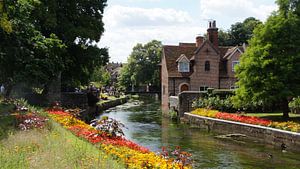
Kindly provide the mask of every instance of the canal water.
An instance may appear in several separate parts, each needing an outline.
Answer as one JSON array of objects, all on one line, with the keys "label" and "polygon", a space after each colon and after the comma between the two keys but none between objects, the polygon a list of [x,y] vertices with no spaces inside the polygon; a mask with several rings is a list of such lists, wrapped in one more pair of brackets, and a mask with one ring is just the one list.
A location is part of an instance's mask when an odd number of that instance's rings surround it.
[{"label": "canal water", "polygon": [[126,138],[146,147],[155,152],[161,152],[161,147],[166,147],[171,150],[178,146],[180,146],[182,150],[192,153],[194,162],[193,164],[193,168],[222,169],[300,169],[300,153],[282,152],[281,149],[275,148],[259,143],[254,140],[248,140],[224,139],[216,138],[217,134],[212,132],[195,128],[172,121],[161,116],[160,104],[159,100],[155,100],[151,98],[141,99],[138,101],[133,101],[106,111],[100,116],[108,116],[122,122],[128,128],[124,130]]}]

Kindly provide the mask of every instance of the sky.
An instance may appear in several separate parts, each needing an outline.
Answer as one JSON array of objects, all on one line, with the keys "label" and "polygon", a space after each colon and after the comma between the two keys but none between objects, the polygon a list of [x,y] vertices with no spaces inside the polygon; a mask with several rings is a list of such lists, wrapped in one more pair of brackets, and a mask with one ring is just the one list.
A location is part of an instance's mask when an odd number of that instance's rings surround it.
[{"label": "sky", "polygon": [[107,5],[104,12],[104,16],[103,20],[105,25],[105,31],[98,44],[99,47],[107,47],[109,50],[110,62],[120,62],[125,63],[133,48],[138,43],[144,44],[154,39],[162,41],[163,45],[178,45],[179,42],[195,42],[195,37],[198,35],[202,35],[206,32],[208,25],[208,20],[216,20],[217,26],[219,29],[228,30],[233,23],[241,22],[248,17],[254,17],[264,22],[266,19],[277,7],[274,0],[108,0]]}]

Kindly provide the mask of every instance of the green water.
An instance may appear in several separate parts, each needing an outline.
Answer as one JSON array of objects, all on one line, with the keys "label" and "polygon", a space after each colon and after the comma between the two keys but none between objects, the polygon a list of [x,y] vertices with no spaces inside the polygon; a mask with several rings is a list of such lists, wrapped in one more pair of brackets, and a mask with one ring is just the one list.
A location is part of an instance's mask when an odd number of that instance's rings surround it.
[{"label": "green water", "polygon": [[106,111],[103,115],[117,119],[126,125],[127,129],[124,129],[125,137],[155,152],[160,152],[162,146],[166,146],[173,150],[175,146],[180,146],[183,150],[193,154],[194,168],[221,169],[300,169],[300,153],[284,152],[278,149],[259,143],[254,140],[227,140],[215,138],[216,134],[214,133],[180,124],[161,117],[160,101],[148,98],[140,100],[140,102],[132,102]]}]

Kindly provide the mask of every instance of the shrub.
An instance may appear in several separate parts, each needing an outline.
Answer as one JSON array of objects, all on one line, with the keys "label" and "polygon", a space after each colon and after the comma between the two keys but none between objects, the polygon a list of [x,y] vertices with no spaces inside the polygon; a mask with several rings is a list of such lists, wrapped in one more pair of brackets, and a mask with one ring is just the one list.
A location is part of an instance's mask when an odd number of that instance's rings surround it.
[{"label": "shrub", "polygon": [[289,103],[289,107],[292,113],[300,113],[300,97],[298,96],[297,98],[293,98],[293,100]]},{"label": "shrub", "polygon": [[224,99],[222,99],[218,96],[209,96],[206,98],[200,98],[194,101],[193,103],[193,107],[196,108],[200,108],[215,109],[221,111],[231,112],[235,112],[237,110],[235,109],[234,108],[231,99],[231,97],[227,97]]}]

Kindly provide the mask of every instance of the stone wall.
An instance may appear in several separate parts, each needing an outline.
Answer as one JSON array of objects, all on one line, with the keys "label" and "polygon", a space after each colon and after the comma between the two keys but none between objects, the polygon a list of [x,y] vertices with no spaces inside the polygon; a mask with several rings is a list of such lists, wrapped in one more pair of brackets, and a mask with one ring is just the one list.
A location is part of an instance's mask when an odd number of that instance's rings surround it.
[{"label": "stone wall", "polygon": [[61,93],[61,103],[63,107],[73,108],[78,107],[84,109],[87,107],[87,94],[83,92],[65,92]]},{"label": "stone wall", "polygon": [[179,98],[179,102],[178,109],[179,117],[181,117],[183,116],[185,112],[189,112],[193,110],[192,105],[193,101],[198,98],[202,96],[203,94],[203,92],[197,91],[183,91],[185,92],[181,92],[178,97]]},{"label": "stone wall", "polygon": [[116,106],[126,103],[128,101],[128,97],[122,97],[124,98],[120,98],[113,100],[109,101],[98,104],[97,104],[99,112],[100,111],[102,111]]},{"label": "stone wall", "polygon": [[250,138],[255,139],[262,142],[273,145],[279,149],[281,148],[282,144],[286,145],[286,151],[295,151],[300,152],[300,133],[291,132],[272,128],[242,123],[206,117],[199,116],[188,113],[184,113],[183,121],[194,126],[212,131],[219,133],[226,134],[231,134],[236,133],[243,134]]}]

